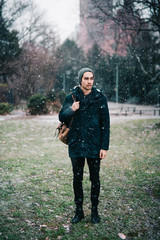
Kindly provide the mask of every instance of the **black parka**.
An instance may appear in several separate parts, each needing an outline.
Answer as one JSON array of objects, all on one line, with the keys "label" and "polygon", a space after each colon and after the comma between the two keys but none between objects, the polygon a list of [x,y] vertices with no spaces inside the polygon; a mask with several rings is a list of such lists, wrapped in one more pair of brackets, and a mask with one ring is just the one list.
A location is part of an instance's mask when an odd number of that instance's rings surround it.
[{"label": "black parka", "polygon": [[[61,110],[59,114],[59,120],[66,123],[68,125],[74,115],[74,119],[69,132],[68,139],[69,151],[69,155],[71,158],[78,157],[99,158],[100,149],[106,150],[110,149],[109,148],[110,123],[109,112],[106,98],[101,91],[93,87],[91,93],[85,96],[83,92],[79,86],[78,86],[73,89],[71,94],[66,97],[65,101]],[[72,94],[76,100],[76,101],[80,101],[80,108],[74,112],[71,107],[73,103]]]}]

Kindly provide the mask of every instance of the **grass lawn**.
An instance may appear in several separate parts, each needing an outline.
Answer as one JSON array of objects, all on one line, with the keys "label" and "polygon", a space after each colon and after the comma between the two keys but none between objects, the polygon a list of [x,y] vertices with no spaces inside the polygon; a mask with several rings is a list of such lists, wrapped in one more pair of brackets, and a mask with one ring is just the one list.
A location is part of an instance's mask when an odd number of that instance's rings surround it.
[{"label": "grass lawn", "polygon": [[[0,122],[0,222],[0,240],[7,239],[13,240],[15,239],[40,240],[59,239],[78,240],[83,239],[92,240],[114,240],[123,239],[125,234],[126,239],[152,240],[156,240],[160,239],[159,224],[160,217],[159,213],[160,201],[160,176],[159,172],[160,166],[160,134],[159,119],[145,120],[137,120],[111,125],[111,140],[110,149],[106,159],[101,161],[101,192],[100,197],[99,212],[101,216],[101,223],[94,225],[90,223],[90,185],[87,165],[85,165],[84,180],[84,206],[85,218],[80,224],[72,225],[70,221],[74,214],[74,206],[72,186],[72,170],[66,146],[57,139],[54,138],[54,130],[57,124],[54,122],[36,118],[20,120],[8,120]],[[123,233],[124,235],[118,235],[119,233]]]}]

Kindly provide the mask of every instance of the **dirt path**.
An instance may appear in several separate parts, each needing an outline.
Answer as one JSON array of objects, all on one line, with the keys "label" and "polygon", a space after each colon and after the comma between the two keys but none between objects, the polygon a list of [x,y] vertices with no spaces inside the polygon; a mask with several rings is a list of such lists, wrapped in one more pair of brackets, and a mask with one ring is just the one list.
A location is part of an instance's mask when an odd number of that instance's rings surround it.
[{"label": "dirt path", "polygon": [[[110,114],[111,123],[120,122],[131,120],[142,119],[152,119],[159,118],[160,120],[160,106],[142,105],[129,104],[125,104],[109,102],[108,103]],[[35,116],[26,116],[26,112],[21,110],[14,110],[10,114],[3,116],[4,115],[0,115],[0,121],[14,119],[23,119],[30,118],[39,120],[46,121],[58,122],[58,116],[57,114],[53,115]]]},{"label": "dirt path", "polygon": [[[58,124],[58,114],[54,115],[50,115],[36,116],[26,116],[26,113],[22,111],[18,110],[13,112],[11,113],[13,114],[3,116],[2,114],[0,117],[0,121],[15,119],[25,119],[29,118],[36,119],[40,121],[57,122]],[[160,119],[160,116],[148,115],[130,114],[127,115],[127,116],[116,113],[114,113],[110,112],[110,117],[111,123],[117,123],[131,120],[144,119]]]}]

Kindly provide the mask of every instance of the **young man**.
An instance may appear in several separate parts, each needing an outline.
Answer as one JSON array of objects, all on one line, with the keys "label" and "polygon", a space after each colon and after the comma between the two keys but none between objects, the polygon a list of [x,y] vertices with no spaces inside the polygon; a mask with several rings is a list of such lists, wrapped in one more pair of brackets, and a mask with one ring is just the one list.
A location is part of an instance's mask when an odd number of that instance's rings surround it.
[{"label": "young man", "polygon": [[[86,157],[88,163],[90,176],[91,186],[91,201],[92,205],[91,212],[91,219],[92,223],[100,223],[100,218],[98,214],[98,207],[100,188],[100,180],[99,176],[100,166],[100,160],[105,158],[109,145],[110,123],[109,112],[106,98],[101,91],[93,87],[94,79],[94,75],[93,71],[89,68],[83,68],[79,71],[78,75],[80,86],[78,86],[73,89],[71,94],[66,97],[65,101],[61,110],[59,114],[59,120],[69,125],[70,121],[74,115],[74,117],[69,133],[68,137],[69,155],[71,159],[73,171],[73,186],[75,199],[76,209],[75,215],[73,219],[72,218],[72,223],[77,223],[81,221],[84,217],[83,208],[83,189],[82,185],[83,177],[83,171]],[[76,99],[75,101],[72,99]]]}]

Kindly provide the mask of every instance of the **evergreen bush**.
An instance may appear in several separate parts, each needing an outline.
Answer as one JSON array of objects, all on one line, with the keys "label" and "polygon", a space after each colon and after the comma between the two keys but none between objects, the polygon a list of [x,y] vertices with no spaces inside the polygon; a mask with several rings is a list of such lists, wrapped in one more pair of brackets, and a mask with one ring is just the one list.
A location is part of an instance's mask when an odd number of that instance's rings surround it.
[{"label": "evergreen bush", "polygon": [[46,114],[47,112],[46,101],[47,103],[47,98],[41,94],[36,94],[32,96],[31,96],[28,101],[28,108],[31,115],[35,115],[40,114],[40,115],[42,114]]},{"label": "evergreen bush", "polygon": [[146,100],[148,105],[149,104],[158,104],[159,102],[158,103],[159,97],[156,95],[158,95],[157,91],[154,89],[152,89],[147,95]]},{"label": "evergreen bush", "polygon": [[47,100],[49,100],[53,102],[56,100],[56,93],[53,91],[49,91],[47,94]]},{"label": "evergreen bush", "polygon": [[10,113],[13,109],[13,105],[8,103],[0,103],[0,114],[3,115]]}]

